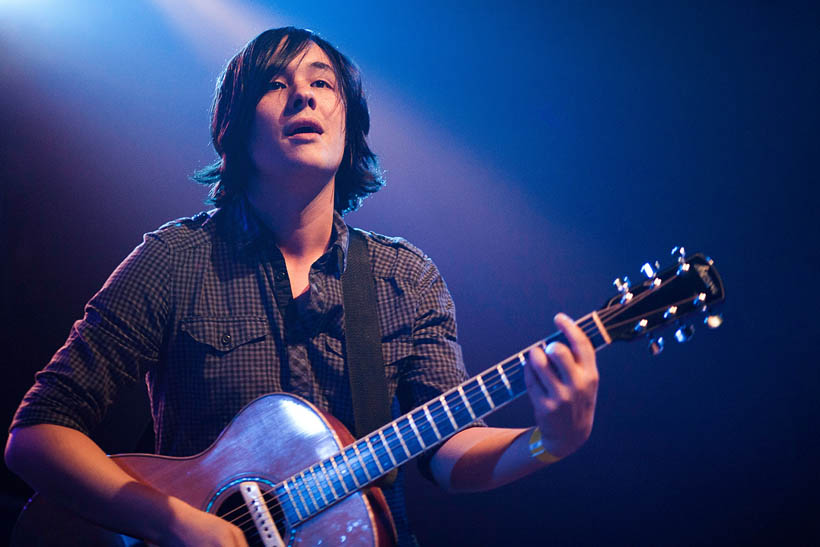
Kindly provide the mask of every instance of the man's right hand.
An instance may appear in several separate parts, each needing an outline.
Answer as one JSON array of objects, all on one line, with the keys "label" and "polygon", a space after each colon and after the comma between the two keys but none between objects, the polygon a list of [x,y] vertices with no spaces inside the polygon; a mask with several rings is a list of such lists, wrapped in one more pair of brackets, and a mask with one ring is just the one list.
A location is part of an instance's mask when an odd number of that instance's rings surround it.
[{"label": "man's right hand", "polygon": [[178,499],[172,499],[171,504],[173,514],[166,537],[161,538],[159,545],[173,547],[247,547],[247,542],[243,533],[239,527],[214,515],[199,510]]}]

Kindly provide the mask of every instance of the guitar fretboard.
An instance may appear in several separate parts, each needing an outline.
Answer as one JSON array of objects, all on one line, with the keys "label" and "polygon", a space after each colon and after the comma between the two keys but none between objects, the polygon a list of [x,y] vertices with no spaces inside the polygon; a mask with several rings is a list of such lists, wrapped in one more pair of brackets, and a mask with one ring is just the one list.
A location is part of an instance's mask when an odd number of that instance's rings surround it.
[{"label": "guitar fretboard", "polygon": [[[525,355],[532,347],[543,346],[555,341],[567,343],[561,332],[539,341],[411,412],[400,417],[341,450],[335,455],[317,463],[276,485],[274,493],[289,524],[295,526],[341,500],[351,493],[359,490],[386,474],[515,399],[526,391],[524,372]],[[592,314],[576,322],[586,332],[597,350],[607,344],[606,335],[600,331]]]}]

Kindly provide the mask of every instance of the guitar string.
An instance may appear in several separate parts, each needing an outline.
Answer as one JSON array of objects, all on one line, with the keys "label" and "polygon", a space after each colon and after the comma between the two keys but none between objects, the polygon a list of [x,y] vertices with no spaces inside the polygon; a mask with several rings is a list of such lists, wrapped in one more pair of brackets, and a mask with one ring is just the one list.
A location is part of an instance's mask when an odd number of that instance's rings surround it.
[{"label": "guitar string", "polygon": [[[357,490],[357,488],[345,492],[341,495],[333,495],[331,491],[330,492],[327,483],[332,482],[332,478],[328,478],[324,481],[320,479],[321,475],[312,471],[315,468],[319,467],[322,462],[320,462],[311,466],[305,470],[310,472],[314,477],[313,481],[315,485],[317,493],[319,489],[333,500],[332,503],[341,499],[351,492]],[[374,459],[379,458],[381,462],[383,460],[382,456],[387,456],[388,452],[388,448],[392,448],[394,453],[398,447],[398,444],[394,442],[394,446],[390,447],[389,439],[387,443],[381,442],[377,443],[373,448],[362,452],[363,453],[371,452],[373,456],[370,462],[372,464]],[[229,522],[238,523],[244,516],[246,520],[242,521],[242,524],[252,521],[251,513],[241,506],[221,516],[223,519],[238,511],[247,513],[244,515],[237,515]],[[365,456],[359,456],[353,459],[353,464],[348,465],[350,474],[354,474],[356,471],[356,467],[355,463],[359,463],[358,468],[360,471],[364,468],[371,470],[374,465],[369,465]],[[436,444],[442,440],[435,432],[432,425],[426,418],[420,423],[416,423],[419,435],[432,432],[437,439]],[[506,386],[501,378],[501,374],[498,374],[493,381],[485,382],[485,387],[489,393],[495,393],[503,384],[506,390]],[[588,335],[593,333],[598,329],[593,320],[586,321],[585,318],[580,318],[577,323],[584,331]],[[438,423],[439,419],[446,417],[446,410],[443,410],[443,405],[439,405],[442,410],[437,410],[433,409],[430,413],[434,422]],[[411,433],[415,436],[415,433],[409,425],[409,423],[405,423],[403,428],[397,425],[397,427],[402,438],[407,438],[407,435]],[[510,362],[517,361],[517,356],[524,351],[522,351],[507,359],[488,369],[490,371],[496,370],[500,366],[509,365]],[[470,395],[476,395],[481,392],[480,386],[477,388],[469,388],[464,390],[469,404]],[[505,376],[506,374],[509,380],[516,380],[517,376],[511,377],[520,373],[522,369],[518,368],[515,368],[510,371],[505,371]],[[328,504],[311,504],[316,506],[316,511],[313,511],[306,502],[307,498],[304,504],[306,509],[311,513],[317,512],[324,509]],[[284,515],[284,511],[277,506],[272,515],[275,519],[280,518]],[[312,490],[304,478],[300,481],[301,485],[302,490]],[[347,491],[347,485],[343,479],[339,476],[338,480],[339,484],[344,486]],[[263,494],[271,494],[276,487],[263,491]],[[544,343],[546,339],[538,341],[531,347],[533,347]],[[407,460],[411,459],[412,454],[403,451],[401,451],[407,453]],[[421,440],[417,439],[420,445],[424,446]],[[348,449],[351,445],[349,445],[340,451]],[[437,399],[426,404],[435,403]],[[581,325],[582,322],[587,322],[587,325]],[[292,480],[294,477],[291,477],[285,480]],[[355,444],[364,439],[359,439]],[[469,425],[470,421],[463,425]],[[483,392],[481,394],[482,398],[484,398]],[[376,448],[375,446],[379,446],[383,448]],[[459,426],[459,430],[464,426]],[[378,436],[378,430],[377,432],[375,436]],[[395,421],[402,420],[400,418]],[[386,443],[388,447],[384,447]],[[446,418],[449,422],[449,417]],[[298,483],[296,487],[300,486]],[[386,438],[390,439],[387,435]],[[394,441],[399,439],[395,438]],[[414,412],[420,409],[416,409]],[[451,432],[453,435],[455,432]],[[296,483],[295,479],[293,482]]]},{"label": "guitar string", "polygon": [[[328,459],[311,466],[284,481],[291,480],[295,486],[300,487],[304,490],[311,490],[311,487],[305,477],[300,482],[293,478],[302,473],[307,472],[312,475],[313,482],[313,486],[317,493],[329,496],[332,501],[326,504],[320,503],[314,499],[315,511],[309,506],[306,498],[303,504],[309,513],[313,514],[342,499],[351,492],[358,489],[358,488],[345,492],[341,495],[334,495],[333,480],[324,473],[326,477],[324,481],[320,478],[321,476],[314,470],[320,467]],[[385,435],[386,442],[380,442],[375,444],[361,443],[368,449],[362,451],[361,454],[366,454],[371,453],[370,464],[374,464],[376,459],[383,460],[382,456],[388,456],[388,449],[393,448],[390,452],[394,452],[398,448],[397,444],[390,445],[390,436]],[[615,304],[603,310],[598,313],[600,320],[605,321],[617,313],[621,313],[624,308],[628,308],[633,306],[642,300],[649,294],[656,292],[658,288],[643,292],[626,304],[620,303]],[[593,319],[586,319],[592,316],[591,313],[579,319],[576,323],[587,335],[593,334],[600,330]],[[516,361],[518,356],[533,347],[545,344],[551,336],[534,343],[529,347],[486,370],[492,371]],[[349,469],[349,474],[355,474],[356,470],[356,463],[358,463],[358,469],[364,473],[364,469],[371,470],[373,466],[368,464],[366,456],[361,455],[357,455],[353,458],[353,463],[348,465]],[[411,412],[416,412],[420,409],[426,406],[431,405],[438,401],[442,410],[428,409],[431,417],[434,423],[438,424],[438,418],[443,418],[448,413],[444,409],[444,405],[437,399],[428,403]],[[441,436],[437,434],[429,420],[425,419],[421,424],[416,424],[420,436],[424,433],[432,432],[437,439],[432,446],[442,441],[445,436]],[[499,388],[504,383],[499,373],[496,380],[489,383],[485,383],[485,388],[487,388],[489,393],[495,393],[496,388]],[[398,433],[403,439],[413,429],[405,425],[404,431],[397,423],[403,416],[387,425],[397,424]],[[475,394],[480,390],[480,386],[478,389],[472,388],[464,389],[464,394],[469,405],[470,396]],[[524,369],[517,367],[509,371],[505,371],[505,375],[508,376],[508,380],[515,380],[511,376],[516,375]],[[284,510],[277,506],[274,512],[275,514],[274,519],[281,518],[284,516]],[[338,477],[338,483],[346,489],[347,485],[339,473],[335,473]],[[229,512],[222,516],[222,519],[237,511],[242,511],[242,506]],[[610,327],[623,325],[632,321],[631,319],[617,324],[610,325]],[[264,490],[263,494],[271,494],[275,487]],[[470,423],[458,427],[455,431],[450,432],[450,436]],[[235,522],[241,519],[242,515],[238,515],[230,522]],[[378,429],[373,436],[366,436],[367,439],[378,437]],[[407,453],[408,462],[414,456],[403,450],[401,451]],[[340,454],[353,445],[349,445],[340,450]],[[352,443],[358,446],[364,438]],[[292,505],[296,506],[294,497],[290,496],[292,500]],[[423,439],[416,439],[423,446]],[[451,392],[448,392],[439,397],[447,396]],[[660,308],[649,314],[662,310],[664,308]],[[661,286],[665,285],[667,281],[662,282]],[[445,424],[450,420],[448,415]],[[680,302],[685,302],[689,299],[684,299]],[[479,374],[478,376],[483,375],[486,371]],[[385,473],[379,474],[377,471],[378,477]],[[248,516],[251,514],[247,511]],[[375,448],[379,446],[383,448]],[[390,468],[395,467],[391,465]]]}]

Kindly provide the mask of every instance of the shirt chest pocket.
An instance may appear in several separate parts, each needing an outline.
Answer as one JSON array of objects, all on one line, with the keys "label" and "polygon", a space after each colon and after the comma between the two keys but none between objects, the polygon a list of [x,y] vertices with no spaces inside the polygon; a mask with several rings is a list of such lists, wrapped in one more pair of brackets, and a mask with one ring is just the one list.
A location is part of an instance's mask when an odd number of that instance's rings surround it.
[{"label": "shirt chest pocket", "polygon": [[197,343],[202,345],[202,349],[220,355],[233,351],[242,346],[265,338],[269,333],[269,328],[266,319],[254,316],[246,317],[215,318],[211,317],[194,317],[183,319],[180,325],[180,330],[187,334]]},{"label": "shirt chest pocket", "polygon": [[[183,318],[178,325],[178,335],[169,348],[167,367],[161,376],[162,389],[174,407],[185,409],[183,420],[192,420],[195,415],[197,422],[224,424],[246,404],[257,396],[276,390],[272,373],[273,339],[267,320],[263,317],[246,315],[233,316],[191,316]],[[191,423],[188,427],[195,428],[198,424]]]},{"label": "shirt chest pocket", "polygon": [[269,326],[265,318],[254,316],[234,316],[230,317],[191,317],[183,319],[180,324],[180,330],[185,334],[181,338],[181,358],[176,363],[189,378],[197,378],[210,388],[242,391],[244,386],[269,378],[272,346]]}]

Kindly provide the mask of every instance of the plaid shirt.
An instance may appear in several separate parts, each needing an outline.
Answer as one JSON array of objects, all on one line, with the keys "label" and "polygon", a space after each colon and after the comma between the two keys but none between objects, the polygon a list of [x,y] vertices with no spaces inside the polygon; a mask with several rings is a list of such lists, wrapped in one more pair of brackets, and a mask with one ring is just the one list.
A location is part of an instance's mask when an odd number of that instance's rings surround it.
[{"label": "plaid shirt", "polygon": [[[84,318],[74,324],[67,341],[37,378],[14,417],[11,427],[43,423],[63,425],[90,434],[122,387],[146,377],[155,425],[157,453],[178,456],[192,455],[206,449],[239,410],[261,394],[283,391],[298,394],[339,419],[351,430],[354,424],[345,357],[341,274],[346,264],[348,229],[338,214],[334,215],[332,242],[327,252],[311,266],[309,292],[294,300],[284,260],[273,239],[242,198],[227,207],[170,223],[145,236],[143,243],[130,254],[87,305]],[[467,379],[456,338],[455,305],[433,261],[405,240],[365,232],[375,282],[389,399],[396,397],[404,413]],[[392,498],[394,517],[401,521],[403,510]]]}]

